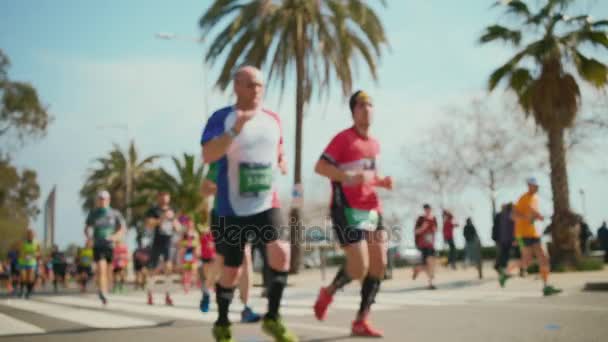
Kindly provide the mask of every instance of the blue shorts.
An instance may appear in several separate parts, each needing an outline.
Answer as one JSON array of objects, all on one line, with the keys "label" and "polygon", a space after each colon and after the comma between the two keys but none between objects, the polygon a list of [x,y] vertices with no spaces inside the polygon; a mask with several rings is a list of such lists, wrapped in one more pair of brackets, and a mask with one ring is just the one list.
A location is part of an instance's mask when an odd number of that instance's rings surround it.
[{"label": "blue shorts", "polygon": [[19,264],[19,270],[32,270],[37,268],[37,264],[31,265],[27,265]]}]

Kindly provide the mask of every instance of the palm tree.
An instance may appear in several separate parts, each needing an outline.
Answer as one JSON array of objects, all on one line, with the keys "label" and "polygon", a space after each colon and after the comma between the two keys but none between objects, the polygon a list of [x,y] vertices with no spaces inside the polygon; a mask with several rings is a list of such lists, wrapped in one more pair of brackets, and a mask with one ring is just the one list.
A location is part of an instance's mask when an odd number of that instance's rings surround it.
[{"label": "palm tree", "polygon": [[[503,79],[507,82],[507,87],[517,95],[520,105],[547,134],[554,213],[552,220],[552,232],[554,249],[552,255],[557,263],[575,263],[579,257],[577,238],[573,228],[577,224],[576,217],[571,211],[569,193],[564,132],[573,125],[580,106],[581,95],[578,83],[583,81],[596,88],[606,87],[608,80],[608,67],[596,59],[586,56],[583,48],[590,46],[608,49],[608,35],[605,29],[608,25],[608,20],[593,21],[589,15],[569,16],[564,13],[573,2],[572,0],[545,0],[537,11],[533,12],[525,1],[500,1],[496,5],[503,5],[507,14],[515,18],[520,26],[514,29],[499,25],[488,26],[479,40],[481,44],[497,41],[509,42],[518,49],[517,53],[503,65],[494,71],[489,78],[489,88],[491,92]],[[529,34],[529,40],[525,46],[523,43],[524,33]]]},{"label": "palm tree", "polygon": [[[111,195],[111,206],[124,213],[133,212],[128,227],[135,226],[142,218],[152,195],[149,190],[141,187],[155,172],[151,165],[161,156],[153,155],[140,160],[135,144],[132,140],[126,154],[116,143],[112,150],[105,156],[95,160],[97,165],[89,170],[86,180],[80,191],[80,195],[83,201],[82,209],[86,211],[90,210],[94,205],[95,194],[102,189],[108,190]],[[129,185],[129,193],[127,197],[127,185]]]},{"label": "palm tree", "polygon": [[204,175],[204,164],[196,165],[195,159],[194,155],[183,153],[183,161],[173,156],[172,160],[176,171],[175,176],[167,171],[163,168],[161,168],[148,177],[141,187],[149,190],[158,191],[166,191],[171,195],[172,203],[181,213],[189,215],[199,215],[205,203],[200,191],[201,186]]},{"label": "palm tree", "polygon": [[[330,85],[336,80],[341,86],[342,94],[346,97],[351,93],[353,84],[353,68],[360,59],[366,64],[373,78],[377,78],[377,60],[381,55],[381,48],[388,44],[381,21],[365,1],[357,0],[275,0],[216,0],[199,21],[204,37],[223,22],[224,26],[212,41],[205,59],[212,64],[221,58],[224,64],[216,84],[223,90],[227,88],[235,68],[244,63],[260,67],[268,66],[268,82],[278,82],[281,96],[295,64],[296,126],[294,185],[301,185],[302,126],[305,106],[315,91],[320,96],[329,94]],[[294,207],[290,212],[292,252],[291,272],[297,272],[300,264],[300,238],[302,229],[300,209]],[[378,3],[385,7],[384,1]]]}]

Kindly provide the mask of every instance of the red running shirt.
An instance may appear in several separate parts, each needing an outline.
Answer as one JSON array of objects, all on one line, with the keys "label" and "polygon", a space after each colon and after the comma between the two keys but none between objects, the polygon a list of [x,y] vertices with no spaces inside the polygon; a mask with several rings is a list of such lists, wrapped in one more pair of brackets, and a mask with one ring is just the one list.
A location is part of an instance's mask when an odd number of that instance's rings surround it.
[{"label": "red running shirt", "polygon": [[444,240],[453,240],[453,232],[456,225],[455,224],[452,219],[448,219],[450,220],[446,220],[443,225],[443,236]]},{"label": "red running shirt", "polygon": [[434,243],[435,233],[437,229],[437,221],[434,216],[430,219],[420,215],[416,222],[415,228],[416,230],[420,228],[426,221],[426,228],[419,234],[415,234],[416,246],[419,248],[434,248]]},{"label": "red running shirt", "polygon": [[[337,134],[331,141],[322,154],[321,159],[326,161],[344,171],[368,171],[370,177],[376,178],[378,167],[378,160],[380,152],[380,146],[378,141],[374,138],[370,136],[364,137],[357,133],[354,126]],[[331,207],[347,207],[362,210],[376,210],[381,213],[381,204],[373,182],[365,182],[361,184],[353,185],[344,184],[337,182],[332,182],[332,194]]]},{"label": "red running shirt", "polygon": [[129,254],[127,246],[124,244],[119,245],[114,247],[113,256],[113,264],[114,268],[123,268],[127,267],[129,259]]},{"label": "red running shirt", "polygon": [[210,231],[200,235],[201,253],[201,258],[204,259],[213,259],[215,256],[216,252],[215,245],[212,233]]}]

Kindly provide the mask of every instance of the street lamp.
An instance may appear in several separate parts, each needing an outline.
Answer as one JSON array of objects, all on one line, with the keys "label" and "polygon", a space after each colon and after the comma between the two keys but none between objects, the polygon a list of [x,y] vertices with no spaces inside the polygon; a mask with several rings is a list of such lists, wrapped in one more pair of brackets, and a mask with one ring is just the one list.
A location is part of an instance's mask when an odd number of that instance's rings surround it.
[{"label": "street lamp", "polygon": [[584,189],[581,188],[579,191],[580,197],[581,195],[582,211],[585,218],[587,217],[586,202],[586,198]]},{"label": "street lamp", "polygon": [[126,217],[127,225],[130,226],[132,218],[132,211],[130,206],[132,190],[131,163],[129,150],[130,148],[130,137],[128,124],[112,124],[108,125],[98,125],[97,128],[100,129],[117,129],[125,131],[127,145],[126,143],[125,166],[125,195],[126,213]]},{"label": "street lamp", "polygon": [[[175,41],[177,40],[193,42],[199,44],[203,43],[204,39],[202,38],[197,38],[189,36],[183,36],[168,32],[157,32],[155,35],[156,38],[162,40],[170,40]],[[208,104],[208,98],[207,72],[206,63],[203,57],[203,64],[202,62],[203,72],[204,102],[204,112],[205,118],[209,114]]]}]

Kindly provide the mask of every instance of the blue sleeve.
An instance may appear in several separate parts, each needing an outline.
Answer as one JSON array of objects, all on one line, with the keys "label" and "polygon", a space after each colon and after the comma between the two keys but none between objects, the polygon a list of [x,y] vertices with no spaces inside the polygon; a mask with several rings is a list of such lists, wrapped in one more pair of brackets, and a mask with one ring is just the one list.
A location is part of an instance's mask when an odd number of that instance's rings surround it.
[{"label": "blue sleeve", "polygon": [[203,133],[201,139],[201,144],[203,145],[209,141],[221,135],[225,132],[224,122],[227,115],[227,110],[221,110],[212,114],[212,115],[207,122],[204,128]]}]

